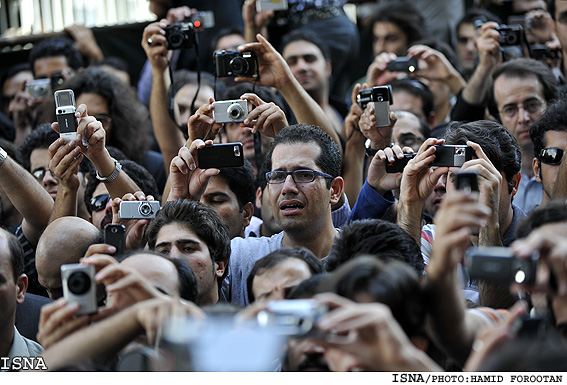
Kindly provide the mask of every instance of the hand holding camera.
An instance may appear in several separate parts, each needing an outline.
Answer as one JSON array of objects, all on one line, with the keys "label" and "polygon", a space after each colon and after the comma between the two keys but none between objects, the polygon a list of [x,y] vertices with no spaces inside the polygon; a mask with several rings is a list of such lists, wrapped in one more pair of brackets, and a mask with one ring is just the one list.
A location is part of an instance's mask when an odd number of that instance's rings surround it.
[{"label": "hand holding camera", "polygon": [[76,142],[72,141],[68,143],[63,139],[59,138],[50,145],[48,149],[50,160],[49,165],[49,169],[58,180],[60,187],[68,189],[68,190],[76,193],[80,185],[80,181],[78,176],[78,172],[80,164],[83,159],[83,155],[80,148]]},{"label": "hand holding camera", "polygon": [[[209,103],[201,106],[198,109],[188,120],[188,132],[189,138],[186,145],[190,145],[191,142],[197,139],[208,140],[214,140],[219,131],[222,127],[222,123],[217,123],[213,117],[214,103],[214,99],[209,97]],[[208,138],[204,138],[206,134]]]},{"label": "hand holding camera", "polygon": [[384,52],[375,57],[375,58],[368,68],[366,75],[366,80],[369,86],[373,87],[377,86],[381,86],[389,83],[393,80],[399,77],[399,72],[391,72],[388,68],[389,63],[396,60],[397,56],[393,53]]},{"label": "hand holding camera", "polygon": [[71,303],[62,298],[55,301],[41,307],[37,338],[39,343],[46,349],[57,342],[64,338],[68,335],[88,325],[91,319],[89,315],[77,316],[76,314],[80,307],[80,304],[75,302]]},{"label": "hand holding camera", "polygon": [[153,196],[150,195],[146,197],[142,191],[136,191],[138,192],[125,194],[121,199],[117,198],[113,199],[112,204],[113,219],[111,224],[116,225],[120,224],[124,225],[124,236],[125,242],[124,246],[125,250],[131,250],[140,248],[144,246],[142,241],[145,228],[149,222],[156,214],[160,209],[160,205],[159,201],[155,201]]},{"label": "hand holding camera", "polygon": [[271,137],[275,137],[283,128],[289,125],[284,113],[274,102],[267,103],[255,94],[251,93],[246,93],[241,96],[242,99],[250,103],[255,107],[248,113],[248,117],[243,122],[243,124],[252,127],[252,132],[255,133],[259,131],[264,135]]},{"label": "hand holding camera", "polygon": [[170,177],[171,188],[167,201],[174,201],[178,199],[185,199],[198,200],[205,190],[210,177],[216,175],[220,172],[218,168],[200,169],[198,165],[197,156],[197,149],[213,144],[212,140],[204,141],[200,139],[196,139],[191,144],[189,149],[185,146],[180,149],[177,156],[173,158],[170,167]]},{"label": "hand holding camera", "polygon": [[494,22],[485,22],[480,28],[480,33],[476,39],[476,44],[479,55],[479,68],[485,72],[490,70],[502,61],[502,57],[500,49],[501,48],[500,41],[500,35],[497,30],[498,24]]},{"label": "hand holding camera", "polygon": [[389,106],[391,102],[391,92],[389,86],[382,86],[369,89],[364,89],[360,91],[357,97],[358,104],[362,106],[366,105],[359,121],[359,126],[362,133],[366,138],[370,139],[372,149],[379,149],[387,147],[391,142],[392,129],[397,119],[394,113],[389,111]]},{"label": "hand holding camera", "polygon": [[451,91],[456,94],[466,85],[465,81],[456,69],[452,65],[442,53],[425,45],[416,45],[408,48],[408,56],[415,59],[419,58],[422,62],[417,71],[413,72],[416,76],[425,78],[429,80],[435,80],[445,82],[451,87]]},{"label": "hand holding camera", "polygon": [[409,160],[415,156],[412,149],[408,147],[401,148],[397,144],[378,151],[371,162],[368,170],[367,181],[370,186],[382,195],[389,191],[399,188],[402,176],[401,172]]},{"label": "hand holding camera", "polygon": [[161,21],[152,23],[147,26],[146,27],[143,32],[141,44],[152,67],[156,71],[163,73],[167,68],[172,53],[168,50],[166,45],[167,41],[165,35],[165,29],[168,25],[168,22],[163,18]]}]

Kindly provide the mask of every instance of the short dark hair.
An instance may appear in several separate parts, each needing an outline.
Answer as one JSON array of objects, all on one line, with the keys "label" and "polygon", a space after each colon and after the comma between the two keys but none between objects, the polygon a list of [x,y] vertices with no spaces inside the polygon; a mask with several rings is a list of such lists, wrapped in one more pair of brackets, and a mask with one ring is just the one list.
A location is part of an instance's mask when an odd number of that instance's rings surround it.
[{"label": "short dark hair", "polygon": [[408,336],[425,336],[424,323],[426,312],[425,296],[418,278],[415,273],[407,264],[397,261],[384,262],[370,256],[362,256],[349,261],[327,276],[320,286],[320,292],[330,291],[344,297],[355,301],[363,295],[373,301],[385,304],[390,308],[393,316]]},{"label": "short dark hair", "polygon": [[[218,261],[228,261],[231,253],[229,232],[227,227],[218,213],[208,206],[199,202],[180,199],[179,200],[167,202],[158,212],[153,220],[149,224],[145,231],[145,237],[147,240],[149,248],[153,250],[156,244],[157,236],[162,227],[169,224],[175,223],[192,231],[207,245],[213,264]],[[229,271],[225,268],[225,274],[218,279],[220,283]]]},{"label": "short dark hair", "polygon": [[221,28],[211,41],[211,52],[213,52],[217,49],[216,47],[220,39],[221,39],[226,36],[233,35],[240,35],[244,40],[245,36],[244,32],[241,27],[233,26],[231,27]]},{"label": "short dark hair", "polygon": [[516,229],[515,239],[527,238],[531,232],[536,229],[550,223],[567,222],[567,205],[565,201],[554,200],[542,206],[537,207],[521,220]]},{"label": "short dark hair", "polygon": [[255,302],[255,297],[252,290],[254,278],[257,276],[289,259],[296,258],[306,263],[312,275],[315,275],[324,272],[324,265],[311,251],[304,247],[284,247],[274,251],[257,261],[254,265],[247,278],[247,287],[248,299],[250,303]]},{"label": "short dark hair", "polygon": [[567,99],[563,97],[549,107],[545,113],[530,127],[529,132],[530,137],[534,145],[534,157],[540,160],[540,151],[548,146],[545,139],[545,133],[549,131],[559,131],[563,132],[567,131]]},{"label": "short dark hair", "polygon": [[30,160],[32,152],[37,149],[48,149],[51,144],[59,138],[59,134],[52,129],[50,123],[46,123],[39,126],[28,134],[18,150],[19,161],[26,170],[31,171],[31,165]]},{"label": "short dark hair", "polygon": [[386,23],[391,23],[397,26],[407,36],[408,47],[429,34],[425,24],[424,17],[418,8],[412,3],[408,1],[391,1],[380,3],[373,11],[366,23],[368,29],[372,32],[374,24],[379,22]]},{"label": "short dark hair", "polygon": [[282,37],[282,40],[279,51],[283,53],[286,46],[291,43],[297,41],[306,41],[318,47],[326,61],[331,61],[331,56],[329,46],[315,33],[313,31],[301,29],[297,29],[290,32]]},{"label": "short dark hair", "polygon": [[513,177],[521,171],[521,151],[517,139],[502,125],[496,122],[485,120],[481,120],[467,123],[455,122],[448,125],[445,135],[445,143],[455,145],[465,145],[469,140],[478,144],[498,171],[504,172],[507,181],[509,193],[511,193],[513,188]]},{"label": "short dark hair", "polygon": [[482,9],[476,9],[468,9],[463,17],[458,21],[456,28],[457,34],[459,29],[463,24],[473,24],[477,20],[482,19],[483,23],[487,21],[492,21],[502,25],[502,20],[496,15],[489,11]]},{"label": "short dark hair", "polygon": [[393,92],[402,91],[406,92],[422,100],[422,111],[424,119],[428,119],[431,115],[434,110],[434,95],[428,86],[418,80],[409,78],[402,78],[400,79],[396,79],[390,82],[391,87]]},{"label": "short dark hair", "polygon": [[27,71],[31,71],[31,69],[29,63],[20,63],[10,67],[3,72],[2,73],[0,77],[0,91],[3,97],[3,87],[6,81],[11,78],[15,76],[21,72]]},{"label": "short dark hair", "polygon": [[404,262],[416,270],[419,276],[423,275],[424,265],[420,249],[416,241],[397,225],[388,221],[377,219],[367,219],[354,221],[344,225],[341,229],[340,235],[334,239],[332,248],[325,261],[327,271],[333,271],[346,262],[356,257],[363,255],[371,255],[381,260],[385,261],[396,260]]},{"label": "short dark hair", "polygon": [[245,205],[250,202],[254,204],[255,200],[255,177],[254,170],[249,161],[245,159],[244,161],[244,165],[239,167],[224,168],[220,168],[220,172],[217,176],[224,180],[228,186],[228,187],[236,196],[238,203],[240,212],[242,212]]},{"label": "short dark hair", "polygon": [[548,105],[552,103],[558,96],[558,83],[550,68],[545,64],[533,59],[521,58],[502,63],[496,66],[492,73],[492,83],[491,88],[488,94],[488,108],[490,113],[494,116],[500,119],[498,108],[495,98],[494,83],[500,76],[505,76],[511,78],[523,78],[535,76],[543,88],[543,96]]},{"label": "short dark hair", "polygon": [[[140,189],[145,195],[152,195],[156,200],[160,200],[160,193],[154,178],[149,171],[142,166],[133,161],[124,159],[119,161],[122,167],[122,172],[125,172]],[[90,201],[93,196],[93,194],[97,187],[101,182],[96,177],[96,171],[94,167],[92,167],[89,172],[89,176],[87,184],[85,188],[84,196],[84,200],[88,213],[92,214],[90,205]]]},{"label": "short dark hair", "polygon": [[4,252],[8,252],[10,257],[10,264],[12,269],[14,282],[17,282],[19,276],[24,273],[24,253],[21,245],[17,238],[11,233],[4,229],[0,229],[0,235],[3,235],[6,239],[8,245],[7,250],[4,250]]},{"label": "short dark hair", "polygon": [[[173,94],[176,95],[179,90],[186,85],[189,84],[197,86],[198,82],[198,76],[197,72],[190,71],[185,69],[181,69],[174,72]],[[201,85],[205,85],[210,87],[211,89],[215,90],[215,82],[213,77],[214,76],[208,73],[204,72],[200,74],[201,78]],[[224,83],[218,82],[216,85],[217,88],[216,91],[218,95],[224,95],[225,90],[224,87]],[[197,109],[200,106],[196,106]]]},{"label": "short dark hair", "polygon": [[[272,155],[275,148],[280,144],[297,144],[302,143],[315,142],[322,151],[316,160],[315,158],[315,163],[323,172],[328,174],[335,178],[340,175],[341,165],[341,157],[338,146],[329,135],[317,126],[300,123],[282,129],[272,142],[270,150],[265,158],[264,169],[268,172],[272,170]],[[332,180],[327,179],[327,188],[330,188]]]},{"label": "short dark hair", "polygon": [[65,56],[68,66],[75,70],[80,69],[84,65],[82,56],[74,45],[73,41],[67,38],[53,38],[51,39],[43,40],[34,46],[30,52],[29,57],[29,61],[32,71],[35,77],[34,64],[36,60],[48,57]]}]

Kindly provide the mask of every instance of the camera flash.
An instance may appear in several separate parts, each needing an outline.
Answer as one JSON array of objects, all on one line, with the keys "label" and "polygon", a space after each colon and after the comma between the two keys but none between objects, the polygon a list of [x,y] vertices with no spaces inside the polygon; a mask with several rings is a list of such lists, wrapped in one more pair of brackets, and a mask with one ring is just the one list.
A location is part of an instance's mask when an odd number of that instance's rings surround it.
[{"label": "camera flash", "polygon": [[514,278],[515,282],[520,284],[524,282],[526,278],[526,274],[521,270],[520,270],[518,271],[517,271]]},{"label": "camera flash", "polygon": [[412,65],[408,67],[408,71],[411,73],[415,72],[415,67]]}]

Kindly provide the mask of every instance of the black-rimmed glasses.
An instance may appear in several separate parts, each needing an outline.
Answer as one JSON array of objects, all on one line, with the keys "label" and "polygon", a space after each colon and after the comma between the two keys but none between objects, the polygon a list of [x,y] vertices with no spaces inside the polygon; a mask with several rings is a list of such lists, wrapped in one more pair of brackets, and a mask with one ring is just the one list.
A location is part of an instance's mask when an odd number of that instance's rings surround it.
[{"label": "black-rimmed glasses", "polygon": [[312,170],[298,170],[290,172],[280,170],[276,171],[266,172],[266,179],[267,183],[272,184],[279,184],[284,183],[288,175],[291,175],[294,182],[299,183],[309,183],[314,181],[317,176],[319,176],[330,179],[334,179],[331,175],[324,173]]}]

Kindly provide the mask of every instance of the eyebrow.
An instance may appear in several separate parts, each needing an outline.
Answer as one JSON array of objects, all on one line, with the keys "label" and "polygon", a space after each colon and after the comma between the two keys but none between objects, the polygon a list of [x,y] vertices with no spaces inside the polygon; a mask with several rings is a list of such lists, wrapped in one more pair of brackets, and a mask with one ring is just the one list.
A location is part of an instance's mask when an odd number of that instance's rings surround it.
[{"label": "eyebrow", "polygon": [[229,195],[224,192],[218,191],[213,191],[215,192],[211,192],[204,195],[203,197],[208,198],[220,197],[224,197],[229,198]]}]

